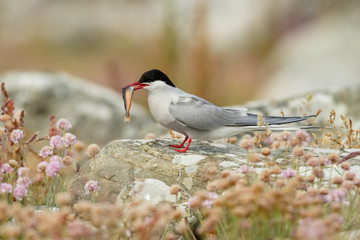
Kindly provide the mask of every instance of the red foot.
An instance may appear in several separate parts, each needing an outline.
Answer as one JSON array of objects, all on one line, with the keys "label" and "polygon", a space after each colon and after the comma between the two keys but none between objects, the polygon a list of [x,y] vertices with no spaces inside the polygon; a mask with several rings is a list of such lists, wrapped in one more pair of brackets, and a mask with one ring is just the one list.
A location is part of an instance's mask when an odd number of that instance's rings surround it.
[{"label": "red foot", "polygon": [[189,140],[185,148],[178,150],[174,150],[181,153],[183,153],[187,151],[192,140],[190,137]]},{"label": "red foot", "polygon": [[170,145],[170,147],[178,148],[182,148],[185,142],[187,141],[188,137],[186,136],[182,143],[179,145]]}]

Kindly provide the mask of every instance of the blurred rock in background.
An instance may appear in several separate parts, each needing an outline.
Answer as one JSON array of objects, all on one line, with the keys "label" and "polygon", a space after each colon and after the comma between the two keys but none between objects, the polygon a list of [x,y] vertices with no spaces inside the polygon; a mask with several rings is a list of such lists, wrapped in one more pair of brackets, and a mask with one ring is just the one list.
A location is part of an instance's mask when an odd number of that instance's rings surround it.
[{"label": "blurred rock in background", "polygon": [[109,89],[76,78],[64,73],[26,72],[10,72],[0,77],[0,81],[4,82],[10,98],[14,99],[16,109],[24,109],[26,113],[25,122],[25,128],[33,132],[40,131],[40,136],[44,136],[48,134],[49,120],[50,115],[54,115],[58,118],[66,118],[72,123],[73,127],[71,131],[81,140],[90,143],[94,142],[103,145],[112,140],[122,138],[142,138],[150,131],[158,133],[163,133],[167,131],[155,123],[144,108],[135,103],[132,103],[131,112],[131,122],[125,124],[123,120],[125,113],[123,100],[121,95]]}]

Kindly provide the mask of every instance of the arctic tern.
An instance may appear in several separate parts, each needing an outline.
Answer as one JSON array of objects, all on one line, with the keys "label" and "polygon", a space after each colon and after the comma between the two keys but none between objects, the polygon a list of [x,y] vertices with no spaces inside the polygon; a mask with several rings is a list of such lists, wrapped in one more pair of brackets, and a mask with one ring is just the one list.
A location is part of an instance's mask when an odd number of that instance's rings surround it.
[{"label": "arctic tern", "polygon": [[[124,87],[125,88],[134,87],[134,91],[142,89],[147,90],[148,96],[148,103],[151,113],[157,122],[167,128],[183,134],[186,137],[180,145],[170,145],[170,147],[179,148],[183,148],[175,150],[182,153],[187,151],[192,139],[203,140],[213,140],[233,136],[243,131],[247,128],[258,129],[258,115],[254,114],[248,113],[246,108],[225,108],[219,107],[197,96],[185,92],[176,87],[171,81],[168,76],[159,70],[154,69],[143,73],[138,81]],[[302,121],[317,115],[310,115],[302,117],[288,117],[264,116],[266,125],[278,125]],[[183,147],[186,141],[188,141],[184,149]]]}]

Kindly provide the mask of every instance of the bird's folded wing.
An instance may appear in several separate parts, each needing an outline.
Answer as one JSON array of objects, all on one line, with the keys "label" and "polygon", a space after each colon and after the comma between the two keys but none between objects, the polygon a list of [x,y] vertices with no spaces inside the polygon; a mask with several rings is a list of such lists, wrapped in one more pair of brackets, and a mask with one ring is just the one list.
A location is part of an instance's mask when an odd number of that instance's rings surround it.
[{"label": "bird's folded wing", "polygon": [[[215,105],[205,100],[192,95],[188,96],[180,97],[178,101],[171,103],[169,110],[171,115],[181,124],[194,129],[203,130],[211,130],[222,127],[227,126],[231,126],[239,122],[243,118],[248,118],[246,113],[247,109],[243,108],[222,108]],[[251,121],[256,123],[257,119],[251,119]],[[243,125],[246,125],[245,121]]]}]

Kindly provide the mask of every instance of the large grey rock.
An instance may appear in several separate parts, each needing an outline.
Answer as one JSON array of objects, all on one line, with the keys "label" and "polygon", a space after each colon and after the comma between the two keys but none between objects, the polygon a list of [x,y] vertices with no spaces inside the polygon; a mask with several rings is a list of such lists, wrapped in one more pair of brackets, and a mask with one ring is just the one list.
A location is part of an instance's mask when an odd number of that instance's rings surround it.
[{"label": "large grey rock", "polygon": [[[101,187],[98,200],[116,201],[125,202],[135,196],[151,203],[157,203],[161,201],[174,201],[169,194],[169,187],[174,184],[179,184],[190,195],[200,188],[205,187],[205,183],[201,181],[202,172],[206,163],[213,162],[217,167],[219,172],[226,169],[231,171],[238,172],[239,167],[246,164],[246,152],[236,145],[217,143],[193,141],[189,150],[185,153],[178,153],[168,146],[176,140],[170,139],[164,139],[150,140],[140,139],[138,140],[119,140],[110,143],[101,150],[94,160],[89,161],[81,168],[79,173],[76,178],[72,181],[70,188],[75,200],[84,199],[89,199],[92,197],[85,194],[84,185],[89,180],[94,180],[98,179]],[[349,154],[350,150],[342,152],[338,150],[326,149],[307,148],[306,151],[311,153],[315,156],[322,155],[326,155],[333,152],[343,155]],[[270,157],[271,161],[275,161],[281,165],[285,163],[284,158],[284,149],[272,150]],[[266,166],[263,160],[254,171],[260,172]],[[359,165],[360,157],[349,162]],[[360,173],[360,167],[358,166],[353,169]],[[300,172],[306,172],[302,167]],[[330,175],[325,172],[325,176]]]},{"label": "large grey rock", "polygon": [[143,137],[148,131],[161,128],[153,122],[146,109],[133,102],[131,112],[131,123],[123,123],[124,111],[124,105],[121,95],[109,89],[87,82],[64,73],[28,72],[10,72],[0,76],[0,81],[5,82],[6,88],[11,98],[14,99],[16,108],[24,108],[26,113],[25,126],[26,128],[33,131],[40,131],[40,135],[46,135],[49,123],[49,116],[54,115],[58,118],[63,117],[69,119],[73,126],[72,131],[82,140],[86,142],[95,142],[99,144],[104,144],[114,139],[125,138],[136,138]]}]

